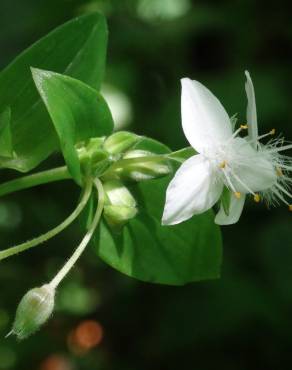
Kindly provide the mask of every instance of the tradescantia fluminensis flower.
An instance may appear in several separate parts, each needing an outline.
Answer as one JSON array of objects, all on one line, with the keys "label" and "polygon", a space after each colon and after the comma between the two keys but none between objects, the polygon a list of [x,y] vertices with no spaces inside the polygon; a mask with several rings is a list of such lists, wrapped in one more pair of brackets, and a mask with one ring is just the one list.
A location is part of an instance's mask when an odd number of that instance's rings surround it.
[{"label": "tradescantia fluminensis flower", "polygon": [[[43,234],[20,244],[0,250],[0,261],[48,241],[80,218],[85,234],[70,256],[56,274],[40,287],[29,290],[20,301],[11,333],[23,340],[35,332],[52,316],[57,291],[91,241],[96,254],[108,264],[124,274],[146,282],[175,285],[219,277],[222,256],[220,230],[213,222],[211,212],[173,228],[161,227],[160,221],[167,181],[167,176],[182,165],[169,187],[163,220],[165,224],[179,223],[197,213],[204,212],[220,199],[221,208],[216,218],[217,223],[225,224],[235,222],[240,215],[246,194],[251,193],[258,202],[266,192],[268,199],[283,199],[288,193],[287,171],[292,167],[290,161],[277,152],[287,148],[277,139],[266,146],[259,144],[254,93],[249,74],[247,84],[249,137],[244,139],[237,136],[246,124],[233,133],[232,126],[235,119],[230,119],[218,100],[201,84],[183,78],[182,110],[184,131],[192,146],[172,152],[168,147],[158,141],[126,131],[113,132],[114,124],[110,109],[99,90],[104,71],[107,31],[105,19],[99,14],[90,14],[76,19],[60,27],[32,46],[0,73],[0,168],[26,172],[33,170],[51,154],[57,151],[64,157],[63,166],[21,176],[0,184],[0,197],[25,189],[57,181],[70,180],[81,188],[81,196],[73,212],[57,226]],[[15,80],[23,88],[15,90]],[[39,68],[31,68],[32,77],[29,72],[31,64]]]},{"label": "tradescantia fluminensis flower", "polygon": [[[220,209],[215,218],[216,223],[222,225],[232,224],[237,222],[242,212],[246,196],[251,193],[256,203],[265,198],[269,203],[283,201],[292,211],[292,207],[286,199],[292,197],[289,191],[291,181],[288,176],[288,172],[292,170],[292,159],[278,152],[292,148],[291,144],[283,146],[284,140],[280,138],[271,140],[265,145],[259,142],[262,138],[276,134],[274,129],[262,136],[258,136],[257,115],[254,89],[249,73],[245,72],[247,78],[245,87],[248,101],[247,110],[247,124],[241,126],[233,132],[232,121],[219,101],[207,88],[197,81],[193,81],[188,78],[181,79],[182,87],[181,103],[182,123],[183,131],[190,144],[199,154],[194,155],[183,163],[168,186],[162,223],[168,225],[177,224],[186,220],[194,215],[203,213],[215,205],[223,194],[227,193],[229,198],[227,207],[221,202]],[[244,138],[239,135],[246,128],[249,134]]]}]

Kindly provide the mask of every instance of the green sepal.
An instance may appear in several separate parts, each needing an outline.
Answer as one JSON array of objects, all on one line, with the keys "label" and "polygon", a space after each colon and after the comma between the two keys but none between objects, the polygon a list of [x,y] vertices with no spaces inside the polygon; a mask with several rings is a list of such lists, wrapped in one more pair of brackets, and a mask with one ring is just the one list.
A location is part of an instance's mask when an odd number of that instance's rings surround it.
[{"label": "green sepal", "polygon": [[225,186],[224,186],[222,194],[220,199],[221,201],[222,206],[224,211],[227,216],[229,216],[230,205],[231,199],[231,193],[229,189]]},{"label": "green sepal", "polygon": [[238,121],[238,115],[237,113],[235,114],[234,115],[230,117],[231,127],[232,125],[232,129],[234,132],[237,123]]},{"label": "green sepal", "polygon": [[[139,182],[157,178],[168,175],[172,170],[170,162],[168,158],[163,156],[160,157],[155,155],[155,153],[139,149],[135,149],[126,153],[121,161],[121,167],[116,169],[115,174],[121,179],[127,182],[131,181]],[[118,166],[119,162],[115,163]]]},{"label": "green sepal", "polygon": [[182,149],[171,153],[167,156],[168,158],[178,162],[181,163],[182,163],[189,158],[197,154],[197,152],[191,147],[187,147]]},{"label": "green sepal", "polygon": [[128,221],[136,216],[137,212],[136,201],[126,186],[120,181],[116,180],[106,181],[103,185],[105,196],[104,217],[108,224],[115,232],[117,231],[119,232],[122,228]]},{"label": "green sepal", "polygon": [[9,334],[15,334],[17,338],[21,340],[26,338],[35,332],[49,319],[52,314],[54,308],[55,298],[55,288],[51,287],[48,283],[40,287],[32,289],[25,294],[21,300],[17,308],[15,319],[12,330]]},{"label": "green sepal", "polygon": [[104,206],[104,217],[107,223],[114,232],[120,232],[127,222],[135,217],[137,213],[137,209],[134,207],[121,206],[111,205],[106,205],[108,206]]},{"label": "green sepal", "polygon": [[106,139],[103,146],[106,151],[111,154],[114,155],[120,154],[125,152],[132,148],[141,138],[141,137],[133,133],[125,131],[121,131],[114,133]]}]

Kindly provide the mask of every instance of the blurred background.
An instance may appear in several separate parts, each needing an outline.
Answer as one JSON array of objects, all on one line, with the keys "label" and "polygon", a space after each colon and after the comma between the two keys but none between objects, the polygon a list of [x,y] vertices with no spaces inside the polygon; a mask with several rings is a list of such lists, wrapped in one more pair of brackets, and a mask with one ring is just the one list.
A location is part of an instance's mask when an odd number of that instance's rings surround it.
[{"label": "blurred background", "polygon": [[[82,237],[78,222],[46,245],[0,263],[0,370],[144,370],[211,369],[240,370],[292,368],[291,351],[292,347],[292,216],[285,206],[269,210],[250,201],[238,225],[223,228],[224,260],[221,280],[190,284],[183,287],[158,286],[139,282],[126,277],[110,268],[97,259],[90,247],[58,291],[56,314],[39,333],[20,343],[13,338],[4,339],[11,326],[18,301],[30,288],[40,285],[54,275]],[[103,91],[113,111],[117,127],[153,137],[176,149],[187,145],[180,126],[180,78],[185,76],[201,81],[218,96],[230,115],[237,113],[241,123],[245,122],[244,70],[248,68],[253,78],[256,91],[259,122],[262,133],[274,128],[292,140],[291,82],[292,48],[292,34],[291,13],[286,2],[279,0],[271,5],[262,0],[135,0],[0,0],[0,68],[4,67],[22,50],[58,25],[75,16],[97,10],[106,14],[110,32],[107,71]],[[69,182],[44,186],[5,197],[0,200],[0,249],[24,241],[49,229],[65,218],[78,200],[78,189]],[[60,158],[52,157],[45,166],[51,166],[60,162]],[[0,182],[11,176],[12,171],[3,171]]]}]

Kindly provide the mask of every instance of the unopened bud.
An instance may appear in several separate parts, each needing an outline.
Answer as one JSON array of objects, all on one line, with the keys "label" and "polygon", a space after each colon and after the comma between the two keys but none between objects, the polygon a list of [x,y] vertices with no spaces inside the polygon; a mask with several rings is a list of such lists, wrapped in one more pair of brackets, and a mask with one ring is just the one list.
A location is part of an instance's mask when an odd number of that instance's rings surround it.
[{"label": "unopened bud", "polygon": [[17,308],[15,320],[11,332],[7,335],[14,334],[21,340],[26,338],[35,332],[48,320],[52,313],[54,308],[55,289],[48,284],[46,284],[41,287],[36,288],[32,289],[26,293],[20,302]]},{"label": "unopened bud", "polygon": [[135,207],[117,206],[113,206],[109,205],[104,207],[104,215],[106,220],[110,226],[116,227],[120,227],[124,225],[131,219],[135,217],[137,213],[137,209]]},{"label": "unopened bud", "polygon": [[102,149],[102,145],[105,139],[106,138],[102,137],[100,138],[92,138],[88,140],[84,141],[82,141],[76,144],[75,147],[77,151],[79,159],[81,163],[87,160],[87,158],[91,158],[96,152],[101,150]]},{"label": "unopened bud", "polygon": [[111,165],[112,161],[109,155],[102,147],[102,145],[105,139],[104,136],[100,138],[92,138],[86,141],[81,142],[75,145],[76,147],[82,171],[86,174],[90,173],[95,176],[99,176]]},{"label": "unopened bud", "polygon": [[124,225],[128,221],[134,217],[137,213],[136,202],[134,198],[130,192],[121,182],[117,180],[112,180],[114,181],[109,181],[104,184],[104,189],[106,196],[106,200],[104,208],[104,215],[106,220],[110,226],[116,227],[120,227]]},{"label": "unopened bud", "polygon": [[133,159],[133,162],[129,161],[129,163],[119,170],[119,176],[123,179],[128,180],[139,181],[148,180],[156,178],[167,175],[171,172],[171,168],[170,163],[168,159],[146,151],[142,150],[133,150],[126,153],[123,157],[123,159]]},{"label": "unopened bud", "polygon": [[120,131],[113,134],[106,139],[103,146],[104,150],[113,155],[123,153],[130,149],[135,144],[140,140],[140,136],[137,135],[133,133],[125,131]]}]

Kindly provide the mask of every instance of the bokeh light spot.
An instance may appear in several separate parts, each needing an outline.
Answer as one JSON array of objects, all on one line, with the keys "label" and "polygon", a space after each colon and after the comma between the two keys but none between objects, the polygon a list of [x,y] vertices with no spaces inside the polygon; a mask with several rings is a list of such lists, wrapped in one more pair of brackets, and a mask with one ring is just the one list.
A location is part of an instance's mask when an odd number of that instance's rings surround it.
[{"label": "bokeh light spot", "polygon": [[1,201],[0,204],[0,227],[6,228],[8,229],[12,229],[18,226],[22,220],[22,216],[20,208],[16,203],[12,202],[6,202]]},{"label": "bokeh light spot", "polygon": [[107,102],[111,111],[113,117],[114,123],[114,129],[119,130],[126,127],[131,123],[133,116],[132,108],[130,100],[128,96],[114,86],[108,84],[104,84],[101,89],[101,93]]},{"label": "bokeh light spot", "polygon": [[3,347],[5,346],[1,347],[0,348],[0,369],[4,369],[7,370],[13,367],[15,367],[14,366],[16,362],[16,355],[14,351],[8,347]]},{"label": "bokeh light spot", "polygon": [[99,322],[92,320],[87,320],[82,322],[69,334],[68,339],[68,344],[71,351],[76,354],[81,355],[85,354],[91,349],[99,345],[103,338],[103,328]]},{"label": "bokeh light spot", "polygon": [[188,0],[140,0],[138,4],[138,8],[137,10],[140,17],[144,19],[149,21],[158,19],[165,20],[169,20],[177,18],[187,13],[191,6],[190,1]]},{"label": "bokeh light spot", "polygon": [[44,360],[40,367],[40,370],[73,370],[73,367],[70,361],[65,357],[61,355],[57,355],[53,354],[55,355],[51,355]]},{"label": "bokeh light spot", "polygon": [[4,329],[9,322],[9,318],[10,320],[8,312],[6,310],[0,309],[0,331],[3,327]]},{"label": "bokeh light spot", "polygon": [[71,281],[62,287],[59,293],[58,309],[60,309],[73,314],[84,315],[91,313],[95,309],[99,303],[100,299],[97,292],[83,287],[79,282],[75,281]]}]

